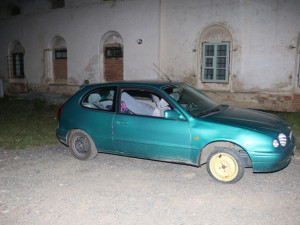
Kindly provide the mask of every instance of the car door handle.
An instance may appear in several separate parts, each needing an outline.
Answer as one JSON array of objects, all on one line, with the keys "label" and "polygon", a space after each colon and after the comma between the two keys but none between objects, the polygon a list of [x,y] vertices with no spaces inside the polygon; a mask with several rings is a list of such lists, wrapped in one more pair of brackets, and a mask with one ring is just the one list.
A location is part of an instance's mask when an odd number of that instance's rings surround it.
[{"label": "car door handle", "polygon": [[127,121],[121,120],[119,120],[115,123],[117,123],[117,125],[127,125]]}]

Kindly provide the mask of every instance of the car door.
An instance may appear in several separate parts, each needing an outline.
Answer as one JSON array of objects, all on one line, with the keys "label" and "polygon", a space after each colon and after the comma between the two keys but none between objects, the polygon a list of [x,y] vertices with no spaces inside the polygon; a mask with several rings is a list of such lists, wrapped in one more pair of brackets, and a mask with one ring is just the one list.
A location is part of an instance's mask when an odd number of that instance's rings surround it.
[{"label": "car door", "polygon": [[84,111],[84,115],[79,113],[77,122],[78,124],[78,128],[85,130],[89,134],[93,140],[98,150],[105,152],[114,152],[115,150],[114,146],[112,142],[112,126],[113,118],[115,114],[116,110],[116,94],[117,88],[114,86],[110,87],[109,85],[108,87],[104,86],[104,87],[97,88],[87,93],[82,99],[81,103],[82,109],[80,110]]},{"label": "car door", "polygon": [[[148,89],[144,90],[139,90],[131,88],[124,88],[119,91],[118,112],[115,116],[113,122],[113,142],[116,150],[127,155],[145,158],[183,162],[189,162],[190,158],[190,128],[188,120],[184,119],[167,119],[163,117],[163,110],[167,110],[173,108],[157,91]],[[159,105],[161,101],[163,104]]]}]

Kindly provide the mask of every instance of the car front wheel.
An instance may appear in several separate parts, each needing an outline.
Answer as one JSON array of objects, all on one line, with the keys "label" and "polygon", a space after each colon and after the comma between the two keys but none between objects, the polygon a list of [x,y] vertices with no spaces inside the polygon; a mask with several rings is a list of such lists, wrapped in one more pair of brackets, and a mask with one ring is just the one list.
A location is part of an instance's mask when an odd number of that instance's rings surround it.
[{"label": "car front wheel", "polygon": [[73,155],[78,159],[81,160],[89,160],[94,159],[98,152],[93,141],[89,135],[85,132],[80,130],[76,130],[74,131],[73,131],[70,137],[69,146]]},{"label": "car front wheel", "polygon": [[218,149],[213,151],[208,157],[207,163],[206,167],[209,174],[212,178],[222,183],[235,183],[240,180],[243,176],[244,172],[244,168],[243,161],[239,155],[239,153],[233,150],[224,148],[225,149]]}]

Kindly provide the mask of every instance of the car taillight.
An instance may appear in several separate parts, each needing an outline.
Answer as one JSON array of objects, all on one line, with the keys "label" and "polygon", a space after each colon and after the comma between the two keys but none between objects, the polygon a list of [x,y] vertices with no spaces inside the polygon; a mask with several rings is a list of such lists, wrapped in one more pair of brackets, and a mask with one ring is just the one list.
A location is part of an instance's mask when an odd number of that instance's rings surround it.
[{"label": "car taillight", "polygon": [[64,106],[63,104],[59,109],[58,114],[58,118],[57,116],[58,120],[59,121],[61,116],[62,110]]}]

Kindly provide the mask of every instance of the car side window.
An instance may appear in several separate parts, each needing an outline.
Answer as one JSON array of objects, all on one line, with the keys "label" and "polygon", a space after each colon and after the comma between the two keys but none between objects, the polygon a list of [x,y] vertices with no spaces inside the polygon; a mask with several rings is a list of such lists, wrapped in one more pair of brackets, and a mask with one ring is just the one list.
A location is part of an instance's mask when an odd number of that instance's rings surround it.
[{"label": "car side window", "polygon": [[164,117],[164,111],[169,110],[173,109],[172,108],[165,100],[156,94],[150,91],[125,89],[121,92],[120,111],[121,113],[147,116],[160,117]]},{"label": "car side window", "polygon": [[114,106],[114,97],[116,92],[116,88],[112,87],[102,87],[104,88],[99,88],[92,91],[87,94],[82,100],[82,106],[86,108],[101,110],[106,111],[115,111]]}]

